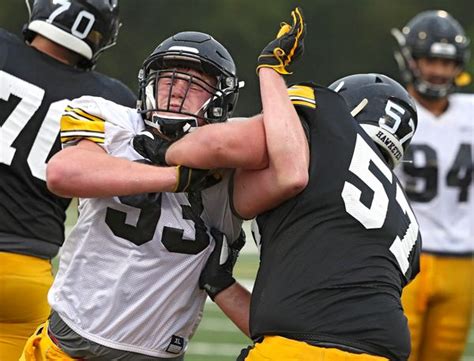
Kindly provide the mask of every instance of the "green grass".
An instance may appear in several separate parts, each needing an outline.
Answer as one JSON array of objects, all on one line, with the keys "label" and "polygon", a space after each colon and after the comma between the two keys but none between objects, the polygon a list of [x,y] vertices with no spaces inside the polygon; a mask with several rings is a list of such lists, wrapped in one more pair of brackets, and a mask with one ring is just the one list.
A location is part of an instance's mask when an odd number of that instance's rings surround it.
[{"label": "green grass", "polygon": [[[251,341],[238,330],[233,324],[218,308],[215,304],[210,301],[206,303],[203,319],[196,333],[191,341],[186,357],[186,361],[235,361],[241,350],[251,344]],[[235,268],[235,274],[237,279],[246,283],[252,281],[255,277],[258,265],[258,256],[255,254],[241,254]],[[464,356],[461,361],[474,361],[474,323],[465,351]],[[77,218],[77,213],[74,201],[68,212],[68,218],[66,224],[70,225],[74,224]],[[252,242],[251,235],[246,241]],[[57,261],[52,262],[57,266]]]}]

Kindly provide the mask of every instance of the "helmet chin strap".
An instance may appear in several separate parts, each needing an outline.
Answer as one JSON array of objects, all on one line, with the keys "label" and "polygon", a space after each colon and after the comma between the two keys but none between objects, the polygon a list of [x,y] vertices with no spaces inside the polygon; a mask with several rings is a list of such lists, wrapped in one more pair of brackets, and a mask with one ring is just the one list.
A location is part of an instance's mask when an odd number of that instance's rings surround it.
[{"label": "helmet chin strap", "polygon": [[[175,114],[170,113],[165,115],[161,115],[154,111],[151,116],[151,120],[145,119],[146,124],[157,129],[164,135],[169,138],[174,140],[178,139],[182,137],[189,132],[191,132],[193,128],[197,128],[199,125],[199,117],[190,115],[177,113]],[[211,100],[211,98],[206,101],[203,104],[196,113],[198,114],[202,112],[208,105]]]}]

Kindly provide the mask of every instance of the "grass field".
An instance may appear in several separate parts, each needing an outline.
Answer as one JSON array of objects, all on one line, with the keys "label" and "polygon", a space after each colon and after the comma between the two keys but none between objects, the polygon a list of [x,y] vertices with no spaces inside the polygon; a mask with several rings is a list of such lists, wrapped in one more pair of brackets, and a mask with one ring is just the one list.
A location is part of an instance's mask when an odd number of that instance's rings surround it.
[{"label": "grass field", "polygon": [[[186,361],[234,361],[242,348],[246,347],[250,344],[250,340],[245,336],[227,319],[213,302],[207,301],[203,319],[197,331],[190,344],[186,357]],[[245,251],[239,258],[235,268],[235,277],[242,283],[250,288],[257,271],[258,259],[255,248],[246,246]],[[461,361],[474,361],[474,326],[473,324],[464,356]],[[70,226],[75,223],[75,208],[71,208],[68,212],[68,220],[66,224]],[[247,241],[252,243],[250,232]]]}]

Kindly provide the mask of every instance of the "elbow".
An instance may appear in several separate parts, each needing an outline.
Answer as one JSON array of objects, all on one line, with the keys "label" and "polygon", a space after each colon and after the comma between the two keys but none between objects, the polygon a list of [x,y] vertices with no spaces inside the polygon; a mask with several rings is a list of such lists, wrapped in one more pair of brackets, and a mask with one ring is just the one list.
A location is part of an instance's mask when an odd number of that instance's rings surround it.
[{"label": "elbow", "polygon": [[303,191],[307,187],[309,180],[309,175],[307,170],[304,171],[296,172],[290,175],[287,175],[281,182],[281,187],[282,192],[286,194],[288,198],[295,196]]},{"label": "elbow", "polygon": [[46,171],[46,177],[47,187],[49,191],[59,196],[67,197],[69,195],[67,191],[67,187],[68,179],[71,179],[67,171],[64,166],[62,166],[61,162],[57,160],[53,157],[48,163]]},{"label": "elbow", "polygon": [[277,172],[280,176],[284,177],[284,186],[288,193],[289,197],[293,197],[303,191],[307,186],[309,182],[309,171],[310,163],[309,150],[306,146],[305,152],[300,156],[296,155],[296,156],[288,159],[284,162],[279,165]]}]

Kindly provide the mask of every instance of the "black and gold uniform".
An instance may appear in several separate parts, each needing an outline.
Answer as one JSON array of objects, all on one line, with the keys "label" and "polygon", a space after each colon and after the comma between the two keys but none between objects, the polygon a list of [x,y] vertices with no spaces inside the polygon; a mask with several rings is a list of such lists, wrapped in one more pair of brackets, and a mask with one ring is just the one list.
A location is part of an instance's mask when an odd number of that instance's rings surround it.
[{"label": "black and gold uniform", "polygon": [[251,335],[254,340],[273,335],[304,341],[312,345],[384,357],[393,360],[407,360],[410,350],[409,332],[400,299],[402,289],[419,271],[420,236],[418,226],[401,187],[373,141],[352,117],[342,97],[331,90],[311,84],[302,84],[289,88],[289,94],[306,128],[310,145],[310,176],[308,186],[303,192],[274,209],[257,217],[258,234],[261,250],[261,261],[252,297],[250,323]]},{"label": "black and gold uniform", "polygon": [[55,153],[61,149],[59,138],[59,119],[69,100],[85,94],[99,96],[126,106],[135,107],[135,96],[126,86],[116,80],[94,71],[87,71],[64,64],[26,45],[17,37],[0,29],[0,77],[1,81],[0,120],[2,139],[2,150],[0,154],[0,251],[11,252],[30,255],[48,259],[54,257],[63,241],[65,212],[70,200],[57,197],[47,190],[45,179],[46,162]]},{"label": "black and gold uniform", "polygon": [[85,94],[100,96],[127,106],[135,106],[135,95],[119,81],[93,71],[80,69],[62,63],[27,45],[17,37],[0,28],[0,317],[0,352],[2,360],[18,359],[23,343],[39,323],[44,321],[49,313],[46,295],[52,281],[50,259],[56,255],[64,239],[64,229],[65,211],[71,201],[50,193],[46,186],[46,162],[61,149],[59,138],[59,123],[60,117],[69,100]]}]

